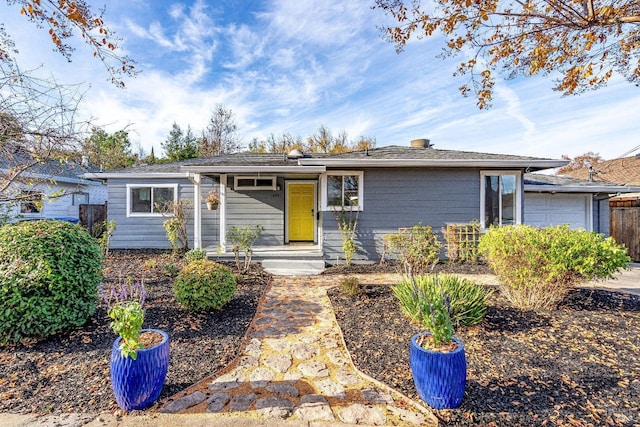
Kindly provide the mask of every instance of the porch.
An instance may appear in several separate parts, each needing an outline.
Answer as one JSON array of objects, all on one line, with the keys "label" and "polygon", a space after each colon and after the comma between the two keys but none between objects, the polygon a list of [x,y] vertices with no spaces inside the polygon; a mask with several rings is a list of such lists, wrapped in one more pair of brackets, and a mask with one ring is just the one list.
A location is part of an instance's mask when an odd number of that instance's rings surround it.
[{"label": "porch", "polygon": [[[323,251],[321,245],[313,244],[298,244],[292,243],[292,244],[272,246],[254,246],[252,258],[255,261],[262,261],[267,259],[290,260],[323,260]],[[230,245],[225,245],[225,252],[220,252],[218,246],[209,246],[204,248],[208,258],[224,260],[233,260],[235,256],[231,249]]]}]

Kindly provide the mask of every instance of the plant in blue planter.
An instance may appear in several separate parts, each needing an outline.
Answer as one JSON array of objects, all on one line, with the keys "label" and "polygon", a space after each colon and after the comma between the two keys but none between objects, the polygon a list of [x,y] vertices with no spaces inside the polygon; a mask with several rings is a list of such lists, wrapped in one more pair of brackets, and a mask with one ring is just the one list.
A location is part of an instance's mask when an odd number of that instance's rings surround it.
[{"label": "plant in blue planter", "polygon": [[110,306],[108,313],[112,320],[111,327],[119,337],[113,342],[110,361],[110,373],[114,395],[120,408],[128,411],[144,409],[152,405],[160,395],[167,374],[169,359],[169,338],[166,332],[156,329],[141,329],[144,321],[144,312],[143,305],[146,294],[142,282],[133,286],[132,281],[127,281],[116,290],[112,287],[111,292],[103,292],[103,298]]},{"label": "plant in blue planter", "polygon": [[[427,328],[428,332],[418,333],[411,338],[410,347],[410,363],[415,386],[421,399],[435,409],[451,409],[460,406],[463,398],[466,385],[466,359],[462,342],[454,336],[454,329],[450,314],[450,298],[443,291],[430,293],[429,297],[418,287],[412,277],[414,291],[411,296],[412,304],[418,304],[423,312],[421,319],[422,324]],[[439,287],[437,276],[434,282]],[[398,289],[394,289],[395,294],[399,295]],[[404,305],[406,300],[400,299]]]}]

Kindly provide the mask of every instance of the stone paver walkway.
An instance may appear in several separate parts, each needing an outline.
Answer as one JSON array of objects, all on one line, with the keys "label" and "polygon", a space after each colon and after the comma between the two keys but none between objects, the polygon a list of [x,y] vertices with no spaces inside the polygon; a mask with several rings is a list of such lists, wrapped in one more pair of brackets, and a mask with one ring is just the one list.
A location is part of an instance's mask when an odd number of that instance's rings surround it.
[{"label": "stone paver walkway", "polygon": [[[170,413],[208,412],[255,418],[278,418],[295,420],[337,422],[370,425],[435,425],[435,418],[428,410],[385,386],[358,373],[354,367],[347,352],[326,291],[328,287],[339,283],[340,276],[304,276],[300,277],[274,277],[273,282],[259,307],[248,335],[248,340],[239,358],[220,375],[192,386],[162,408],[161,412]],[[375,281],[374,275],[367,275],[367,282]],[[390,280],[380,274],[378,280]]]}]

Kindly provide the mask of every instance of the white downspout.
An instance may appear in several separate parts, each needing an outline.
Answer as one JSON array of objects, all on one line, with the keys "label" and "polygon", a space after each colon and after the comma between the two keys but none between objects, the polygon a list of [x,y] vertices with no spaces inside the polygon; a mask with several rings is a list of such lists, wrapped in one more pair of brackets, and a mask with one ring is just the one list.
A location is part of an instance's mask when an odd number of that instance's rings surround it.
[{"label": "white downspout", "polygon": [[220,174],[219,195],[220,195],[219,218],[219,249],[221,253],[225,253],[226,235],[226,209],[227,207],[226,192],[227,174]]},{"label": "white downspout", "polygon": [[193,201],[194,213],[194,248],[202,248],[202,243],[201,224],[202,214],[201,191],[201,175],[198,173],[194,173],[192,179],[194,186],[194,197]]}]

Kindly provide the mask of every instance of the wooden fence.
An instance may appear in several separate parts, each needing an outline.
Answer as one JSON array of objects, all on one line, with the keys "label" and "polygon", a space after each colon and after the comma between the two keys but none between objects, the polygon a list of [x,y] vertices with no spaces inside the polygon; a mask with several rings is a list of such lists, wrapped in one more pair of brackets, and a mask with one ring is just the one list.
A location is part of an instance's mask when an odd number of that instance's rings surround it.
[{"label": "wooden fence", "polygon": [[636,197],[634,198],[620,198],[614,198],[609,201],[610,211],[610,234],[618,243],[622,243],[627,247],[629,256],[636,262],[640,262],[640,199]]},{"label": "wooden fence", "polygon": [[103,204],[81,204],[79,208],[79,216],[80,222],[89,232],[92,236],[97,237],[101,235],[105,221],[107,220],[107,203]]}]

